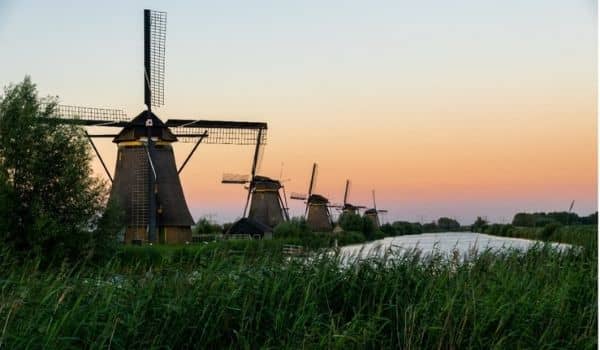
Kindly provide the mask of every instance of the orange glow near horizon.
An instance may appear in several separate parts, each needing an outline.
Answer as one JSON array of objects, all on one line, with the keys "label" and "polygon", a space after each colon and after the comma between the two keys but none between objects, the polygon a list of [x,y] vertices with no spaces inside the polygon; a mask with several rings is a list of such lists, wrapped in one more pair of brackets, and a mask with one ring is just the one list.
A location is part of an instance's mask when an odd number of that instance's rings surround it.
[{"label": "orange glow near horizon", "polygon": [[[294,108],[282,118],[274,111],[257,120],[269,121],[269,136],[259,173],[270,177],[279,178],[283,162],[283,177],[287,192],[306,192],[312,161],[319,164],[317,190],[335,203],[341,203],[346,177],[352,180],[351,202],[371,206],[371,189],[377,190],[378,207],[390,209],[390,219],[417,220],[420,215],[412,208],[416,206],[432,218],[443,215],[455,216],[468,221],[474,216],[481,215],[499,219],[509,217],[518,211],[535,210],[565,210],[573,198],[582,215],[595,210],[597,173],[595,102],[591,93],[586,97],[554,96],[550,93],[535,99],[503,96],[456,97],[452,104],[441,106],[408,104],[386,110],[357,103],[353,98],[343,102],[337,114],[333,105],[328,108]],[[210,215],[221,221],[231,220],[242,213],[245,191],[241,185],[224,185],[220,183],[222,172],[249,174],[253,150],[252,146],[201,145],[181,176],[189,206],[195,217]],[[180,164],[193,145],[177,143],[175,147],[177,160]],[[110,142],[104,141],[100,148],[108,155],[110,167],[114,162]],[[302,215],[302,203],[290,201],[291,215]],[[345,102],[352,103],[359,108],[345,107]],[[503,213],[495,215],[487,211],[499,210]],[[515,203],[511,209],[504,203]],[[488,208],[479,204],[488,202]],[[370,107],[371,113],[362,112]]]},{"label": "orange glow near horizon", "polygon": [[[443,216],[456,217],[463,224],[472,223],[478,215],[506,223],[518,211],[565,211],[575,199],[574,211],[586,215],[597,210],[597,3],[588,1],[516,1],[491,2],[468,0],[458,2],[376,1],[365,2],[270,1],[253,4],[246,2],[162,2],[159,9],[169,13],[166,47],[165,107],[154,110],[160,118],[264,121],[269,124],[268,140],[259,174],[279,178],[282,164],[287,193],[306,191],[313,161],[319,164],[317,191],[336,203],[342,202],[345,179],[352,179],[351,203],[371,206],[371,189],[377,191],[378,207],[389,210],[388,220],[431,220]],[[3,52],[0,74],[3,85],[22,80],[29,73],[43,95],[59,95],[63,104],[124,109],[132,118],[143,109],[142,20],[139,2],[76,2],[61,0],[33,4],[26,0],[0,4],[0,42]],[[249,173],[253,150],[251,146],[201,145],[181,177],[188,204],[195,219],[208,214],[218,221],[231,221],[241,214],[246,196],[242,185],[221,185],[222,173]],[[114,169],[115,145],[106,139],[97,141],[112,173]],[[176,143],[176,160],[180,164],[193,145]],[[303,214],[302,202],[290,201],[291,215]],[[103,177],[99,163],[94,159],[94,172]]]}]

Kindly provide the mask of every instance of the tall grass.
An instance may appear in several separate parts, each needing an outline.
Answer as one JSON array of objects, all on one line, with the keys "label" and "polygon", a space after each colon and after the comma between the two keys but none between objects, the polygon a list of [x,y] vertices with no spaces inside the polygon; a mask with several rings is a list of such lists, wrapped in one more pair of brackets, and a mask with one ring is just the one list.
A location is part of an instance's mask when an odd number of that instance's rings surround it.
[{"label": "tall grass", "polygon": [[276,252],[277,248],[264,246],[253,253],[232,247],[226,249],[210,249],[188,256],[180,252],[149,266],[144,263],[132,261],[125,263],[118,258],[102,268],[80,267],[42,271],[34,261],[17,265],[4,258],[0,267],[0,348],[50,348],[63,349],[96,348],[276,348],[378,348],[400,347],[408,349],[441,348],[522,348],[591,349],[597,347],[596,302],[597,251],[587,249],[555,251],[546,246],[539,246],[527,252],[484,253],[472,260],[450,263],[438,255],[425,259],[413,253],[388,257],[386,261],[365,261],[341,268],[336,256],[323,255],[310,259],[283,259]]}]

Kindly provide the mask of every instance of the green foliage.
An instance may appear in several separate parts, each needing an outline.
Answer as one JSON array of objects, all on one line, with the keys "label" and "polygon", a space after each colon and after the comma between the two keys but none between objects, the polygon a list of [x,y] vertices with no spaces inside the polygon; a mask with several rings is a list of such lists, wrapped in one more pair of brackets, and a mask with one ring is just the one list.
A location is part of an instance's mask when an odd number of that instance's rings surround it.
[{"label": "green foliage", "polygon": [[228,232],[231,227],[232,227],[234,223],[232,222],[226,222],[228,223],[224,223],[222,226],[223,231],[221,232],[225,233]]},{"label": "green foliage", "polygon": [[556,222],[552,222],[545,225],[540,232],[539,237],[544,240],[549,240],[554,233],[562,226],[560,223]]},{"label": "green foliage", "polygon": [[487,228],[484,233],[493,235],[539,240],[544,240],[578,245],[590,248],[596,246],[597,240],[597,225],[574,225],[564,226],[557,223],[552,223],[544,227],[516,227],[512,225],[494,224]]},{"label": "green foliage", "polygon": [[42,108],[34,83],[27,77],[22,83],[8,87],[0,99],[0,226],[0,240],[14,252],[45,257],[45,262],[68,259],[74,261],[84,256],[107,255],[102,251],[109,248],[108,242],[114,235],[114,220],[119,218],[112,209],[103,216],[104,206],[108,193],[104,184],[93,177],[89,163],[90,154],[86,138],[82,129],[74,126],[60,125],[50,119],[55,105],[55,100],[43,100],[49,104]]},{"label": "green foliage", "polygon": [[419,234],[423,232],[423,226],[419,223],[412,223],[405,221],[397,221],[390,224],[385,224],[381,226],[380,230],[387,236],[397,236],[406,235]]},{"label": "green foliage", "polygon": [[442,217],[438,219],[437,224],[438,229],[445,231],[456,231],[460,229],[460,226],[459,222],[453,219],[446,217]]},{"label": "green foliage", "polygon": [[369,218],[365,216],[361,217],[362,223],[362,232],[368,240],[372,240],[379,239],[384,237],[380,231],[377,231],[374,222]]},{"label": "green foliage", "polygon": [[360,232],[355,232],[349,231],[351,232],[344,232],[339,234],[335,234],[331,237],[334,239],[337,239],[339,247],[340,246],[341,246],[353,244],[357,244],[366,242],[366,237]]},{"label": "green foliage", "polygon": [[426,223],[422,225],[423,233],[430,233],[437,232],[439,231],[439,227],[438,229],[436,222],[432,221],[431,223]]},{"label": "green foliage", "polygon": [[476,220],[472,225],[471,227],[471,231],[476,232],[483,232],[488,226],[488,222],[480,217],[478,216]]},{"label": "green foliage", "polygon": [[281,238],[287,238],[294,237],[299,238],[311,233],[312,232],[305,219],[301,217],[293,217],[289,221],[281,223],[274,228],[273,233],[274,237]]},{"label": "green foliage", "polygon": [[348,231],[363,232],[363,219],[360,215],[347,212],[345,212],[340,215],[338,219],[338,223],[344,231]]},{"label": "green foliage", "polygon": [[209,218],[204,217],[199,219],[194,228],[193,231],[194,234],[208,234],[223,233],[223,227],[220,225],[210,220]]},{"label": "green foliage", "polygon": [[587,216],[581,217],[575,213],[563,212],[551,212],[547,213],[541,212],[535,213],[519,213],[514,216],[512,224],[515,226],[528,227],[542,227],[552,223],[558,223],[564,225],[592,225],[598,223],[598,213],[596,212]]},{"label": "green foliage", "polygon": [[[326,254],[306,258],[283,259],[270,253],[278,251],[277,240],[269,241],[242,241],[177,248],[151,247],[128,247],[124,249],[132,260],[125,264],[116,260],[99,268],[39,270],[36,260],[11,265],[0,256],[0,288],[2,295],[0,342],[8,349],[40,347],[56,349],[99,348],[145,349],[154,348],[186,349],[201,346],[205,348],[310,348],[503,349],[594,349],[597,344],[597,251],[587,253],[576,249],[560,252],[545,246],[525,252],[484,253],[468,261],[451,263],[438,255],[425,259],[413,253],[391,255],[380,261],[365,261],[342,267],[336,257]],[[149,266],[135,259],[150,261]]]},{"label": "green foliage", "polygon": [[[349,232],[361,232],[365,236],[367,240],[372,240],[377,239],[376,234],[376,229],[375,225],[372,220],[365,216],[362,216],[348,212],[344,212],[346,213],[342,213],[338,219],[338,223],[344,231]],[[378,233],[377,236],[381,237],[383,233]]]},{"label": "green foliage", "polygon": [[125,213],[121,205],[115,200],[109,200],[97,223],[97,227],[91,233],[91,238],[83,250],[87,250],[88,254],[96,260],[105,261],[112,257],[112,256],[119,246],[122,238],[118,235],[124,235],[125,225]]},{"label": "green foliage", "polygon": [[[312,232],[308,226],[304,218],[299,217],[293,218],[289,221],[280,224],[274,228],[274,241],[277,240],[284,242],[286,244],[297,244],[309,249],[316,249],[333,247],[336,241],[339,246],[351,244],[364,243],[367,239],[362,232],[352,231],[344,231],[339,233],[327,232]],[[380,232],[379,237],[383,238],[383,234]]]}]

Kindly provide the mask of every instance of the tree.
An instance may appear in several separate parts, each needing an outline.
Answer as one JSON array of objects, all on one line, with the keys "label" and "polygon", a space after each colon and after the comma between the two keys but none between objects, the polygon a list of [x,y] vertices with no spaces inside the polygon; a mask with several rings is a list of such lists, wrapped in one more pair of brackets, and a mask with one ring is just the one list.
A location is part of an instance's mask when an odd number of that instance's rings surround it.
[{"label": "tree", "polygon": [[536,218],[534,214],[524,213],[517,213],[514,217],[512,223],[513,226],[532,227],[534,227],[536,223]]},{"label": "tree", "polygon": [[344,212],[339,216],[338,222],[342,229],[347,232],[362,232],[363,230],[362,223],[362,219],[360,215],[348,212]]},{"label": "tree", "polygon": [[119,222],[120,211],[113,205],[105,212],[108,194],[105,184],[93,176],[90,164],[91,156],[84,131],[79,127],[58,124],[50,118],[57,103],[52,99],[38,100],[36,87],[27,76],[22,83],[5,88],[4,95],[0,97],[0,202],[0,240],[16,252],[32,253],[51,259],[76,259],[84,255],[94,254],[115,242],[115,227]]},{"label": "tree", "polygon": [[460,229],[460,225],[459,222],[453,219],[446,217],[442,217],[438,219],[437,224],[438,228],[442,230],[448,230],[448,231],[452,230],[456,230]]},{"label": "tree", "polygon": [[367,240],[371,240],[375,238],[375,234],[376,230],[375,226],[373,222],[370,218],[358,215],[358,214],[347,212],[340,214],[338,222],[342,229],[347,232],[362,232]]},{"label": "tree", "polygon": [[219,233],[223,232],[223,227],[220,225],[212,221],[208,218],[204,217],[199,219],[194,228],[194,233],[197,234],[212,234]]},{"label": "tree", "polygon": [[478,216],[476,220],[471,226],[471,230],[474,232],[483,232],[488,225],[488,222],[482,218]]},{"label": "tree", "polygon": [[422,225],[422,231],[423,233],[427,233],[438,232],[439,230],[437,226],[435,221],[430,222],[432,223],[426,223]]}]

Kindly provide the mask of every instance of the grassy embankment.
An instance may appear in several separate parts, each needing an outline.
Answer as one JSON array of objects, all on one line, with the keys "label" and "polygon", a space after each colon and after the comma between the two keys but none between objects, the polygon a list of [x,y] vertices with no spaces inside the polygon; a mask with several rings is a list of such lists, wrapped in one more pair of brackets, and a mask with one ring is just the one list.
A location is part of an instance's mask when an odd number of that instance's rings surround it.
[{"label": "grassy embankment", "polygon": [[[439,256],[423,260],[413,253],[387,262],[363,262],[342,270],[334,257],[325,256],[307,263],[304,259],[286,259],[281,256],[281,240],[222,243],[177,249],[155,247],[148,249],[127,248],[108,265],[41,271],[34,261],[14,265],[5,255],[0,269],[0,345],[9,348],[41,347],[50,348],[184,348],[188,347],[289,348],[376,348],[400,346],[404,348],[595,348],[597,343],[596,310],[597,250],[591,243],[583,249],[558,252],[542,246],[524,253],[513,251],[500,254],[484,253],[470,262],[446,261]],[[148,258],[148,251],[153,251],[153,258]],[[564,232],[565,237],[576,233]]]}]

